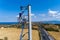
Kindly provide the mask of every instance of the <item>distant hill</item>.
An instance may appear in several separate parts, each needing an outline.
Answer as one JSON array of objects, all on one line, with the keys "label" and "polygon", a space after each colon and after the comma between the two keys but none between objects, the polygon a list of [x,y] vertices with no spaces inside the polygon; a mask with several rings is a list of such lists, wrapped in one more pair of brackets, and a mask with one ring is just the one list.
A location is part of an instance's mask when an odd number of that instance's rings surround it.
[{"label": "distant hill", "polygon": [[[60,24],[60,21],[41,21],[39,22],[32,22],[32,24]],[[18,22],[0,22],[0,24],[18,24]]]},{"label": "distant hill", "polygon": [[0,24],[6,24],[4,25],[9,24],[7,25],[14,24],[18,24],[18,22],[0,22]]},{"label": "distant hill", "polygon": [[60,24],[60,21],[41,21],[39,22],[31,22],[34,24]]},{"label": "distant hill", "polygon": [[49,24],[60,24],[60,21],[43,21],[40,23]]}]

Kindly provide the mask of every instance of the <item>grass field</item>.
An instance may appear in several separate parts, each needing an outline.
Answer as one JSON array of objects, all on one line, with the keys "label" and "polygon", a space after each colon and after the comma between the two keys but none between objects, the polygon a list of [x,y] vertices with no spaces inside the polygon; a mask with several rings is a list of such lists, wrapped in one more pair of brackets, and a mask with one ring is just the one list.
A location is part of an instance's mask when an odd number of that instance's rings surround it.
[{"label": "grass field", "polygon": [[60,40],[60,32],[50,31],[48,31],[50,35],[52,35],[56,40]]},{"label": "grass field", "polygon": [[[13,28],[0,28],[0,40],[4,39],[5,38],[8,40],[19,40],[20,39],[20,35],[21,29]],[[32,39],[35,40],[39,40],[39,38],[38,31],[36,30],[32,30]],[[28,34],[27,33],[24,37],[25,40],[29,39],[28,38]],[[24,33],[28,32],[28,29],[24,29]]]}]

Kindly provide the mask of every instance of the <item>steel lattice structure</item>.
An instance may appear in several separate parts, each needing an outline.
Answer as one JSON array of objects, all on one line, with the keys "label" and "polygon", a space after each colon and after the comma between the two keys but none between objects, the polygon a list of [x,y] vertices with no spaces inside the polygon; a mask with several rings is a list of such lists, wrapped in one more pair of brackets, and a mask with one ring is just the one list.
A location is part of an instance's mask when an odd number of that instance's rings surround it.
[{"label": "steel lattice structure", "polygon": [[32,31],[31,20],[31,5],[27,5],[29,6],[21,6],[20,8],[21,12],[19,14],[18,21],[19,19],[19,24],[22,24],[21,28],[22,26],[22,30],[20,36],[20,40],[23,40],[23,38],[25,34],[23,34],[24,29],[24,25],[26,21],[27,20],[22,17],[22,16],[24,13],[26,9],[28,13],[28,40],[32,40]]}]

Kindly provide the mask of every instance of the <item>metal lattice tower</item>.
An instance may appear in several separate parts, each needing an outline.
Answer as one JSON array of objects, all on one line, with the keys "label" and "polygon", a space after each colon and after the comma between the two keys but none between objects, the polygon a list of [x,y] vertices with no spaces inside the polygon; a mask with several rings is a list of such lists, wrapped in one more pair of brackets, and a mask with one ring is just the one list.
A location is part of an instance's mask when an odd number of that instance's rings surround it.
[{"label": "metal lattice tower", "polygon": [[25,20],[23,20],[22,16],[25,10],[27,10],[28,14],[28,40],[32,40],[32,30],[31,19],[31,5],[27,5],[29,6],[22,6],[20,7],[21,13],[19,13],[19,23],[22,24],[22,30],[20,36],[20,40],[23,40],[23,36],[24,26]]}]

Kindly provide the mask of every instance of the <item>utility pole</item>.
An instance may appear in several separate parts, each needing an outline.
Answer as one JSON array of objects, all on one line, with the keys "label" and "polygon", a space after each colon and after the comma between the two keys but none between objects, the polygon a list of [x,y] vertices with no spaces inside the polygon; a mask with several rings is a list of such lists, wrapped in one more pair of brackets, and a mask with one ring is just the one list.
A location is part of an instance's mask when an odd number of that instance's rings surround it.
[{"label": "utility pole", "polygon": [[29,40],[32,40],[32,30],[31,19],[31,7],[32,6],[28,5],[28,24],[29,22],[28,31],[28,36]]}]

